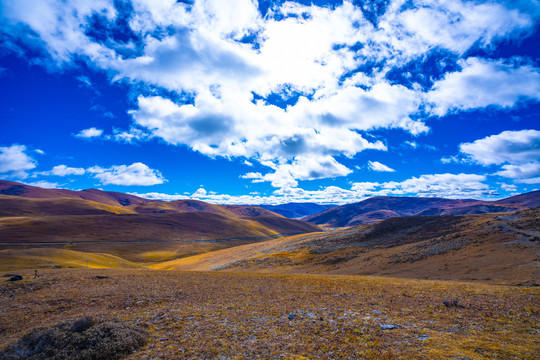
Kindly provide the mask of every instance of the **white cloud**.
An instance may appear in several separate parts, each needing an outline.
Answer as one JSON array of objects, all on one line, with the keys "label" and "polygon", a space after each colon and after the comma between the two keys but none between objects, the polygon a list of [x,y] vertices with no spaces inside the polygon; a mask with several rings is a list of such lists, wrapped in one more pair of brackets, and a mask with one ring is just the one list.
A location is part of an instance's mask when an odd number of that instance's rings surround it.
[{"label": "white cloud", "polygon": [[85,173],[85,169],[81,168],[67,167],[69,166],[63,165],[58,165],[53,167],[50,171],[41,172],[38,174],[43,175],[65,176],[72,175],[82,175]]},{"label": "white cloud", "polygon": [[107,184],[128,186],[135,185],[146,186],[160,184],[166,181],[159,171],[150,168],[146,165],[140,162],[136,162],[128,166],[126,165],[119,165],[108,168],[104,168],[97,166],[89,168],[85,171],[92,174],[104,185],[109,185]]},{"label": "white cloud", "polygon": [[441,117],[451,110],[466,110],[486,107],[492,105],[503,107],[512,107],[521,99],[527,99],[540,100],[540,71],[530,65],[508,64],[501,61],[488,60],[477,58],[469,58],[458,63],[463,67],[461,71],[446,74],[444,78],[435,82],[433,88],[426,96],[429,102],[434,104],[433,112]]},{"label": "white cloud", "polygon": [[[268,167],[273,171],[252,180],[267,181],[278,187],[295,187],[298,181],[326,177],[345,176],[351,172],[340,160],[339,154],[350,158],[367,149],[387,150],[382,141],[371,142],[359,133],[379,129],[400,129],[413,135],[426,134],[429,130],[422,117],[427,105],[436,114],[495,105],[506,107],[514,106],[522,98],[539,99],[539,70],[529,65],[474,58],[460,61],[463,70],[444,76],[427,94],[417,86],[408,87],[388,82],[386,74],[413,61],[421,61],[434,49],[446,49],[459,57],[473,46],[489,47],[501,39],[519,38],[535,27],[532,11],[508,8],[502,3],[447,0],[429,1],[391,2],[375,27],[350,0],[332,8],[306,6],[291,2],[274,5],[265,19],[259,15],[256,0],[198,1],[191,5],[171,0],[162,1],[134,0],[128,27],[138,39],[122,42],[112,37],[97,43],[86,31],[94,14],[112,27],[118,15],[112,1],[48,0],[38,1],[21,0],[7,3],[2,8],[6,34],[35,47],[42,47],[53,61],[43,61],[50,67],[61,67],[75,59],[87,62],[90,67],[105,71],[114,80],[143,86],[132,89],[164,89],[181,97],[188,93],[192,102],[175,101],[159,96],[140,95],[132,112],[133,126],[126,130],[116,129],[108,136],[94,126],[75,135],[84,138],[98,137],[131,143],[155,137],[173,145],[186,146],[208,156],[241,157]],[[292,101],[281,109],[264,100],[271,95]],[[245,35],[257,39],[255,44],[244,43]],[[79,77],[82,84],[91,85],[89,78]],[[314,159],[323,159],[320,165]]]},{"label": "white cloud", "polygon": [[418,147],[418,143],[417,143],[414,141],[405,141],[405,144],[409,146],[414,149],[416,149]]},{"label": "white cloud", "polygon": [[170,201],[189,198],[217,204],[250,204],[254,205],[269,204],[279,204],[291,202],[312,202],[324,204],[343,204],[361,201],[373,196],[388,196],[393,195],[397,196],[414,195],[429,197],[468,198],[474,198],[479,199],[488,198],[498,195],[496,191],[492,189],[485,183],[486,177],[482,175],[468,174],[445,174],[434,174],[415,177],[399,182],[366,182],[354,183],[349,190],[335,186],[331,186],[318,190],[307,190],[296,187],[288,187],[275,190],[271,196],[262,196],[255,194],[235,196],[207,191],[202,187],[191,195],[173,195],[153,192],[144,194],[131,193],[145,198]]},{"label": "white cloud", "polygon": [[51,182],[42,180],[41,181],[29,182],[25,182],[25,184],[42,188],[48,189],[52,189],[61,188],[61,184],[55,182]]},{"label": "white cloud", "polygon": [[540,177],[540,162],[529,162],[531,163],[526,163],[518,165],[512,165],[508,164],[502,166],[502,170],[495,174],[507,178],[520,179],[525,179],[529,178]]},{"label": "white cloud", "polygon": [[295,180],[310,180],[345,176],[353,171],[338,162],[332,156],[310,157],[300,156],[290,163],[278,164],[269,164],[276,172],[264,175],[251,172],[241,176],[243,179],[252,179],[252,182],[271,182],[271,186],[280,188],[289,187],[296,187],[299,183]]},{"label": "white cloud", "polygon": [[381,183],[354,183],[351,188],[365,195],[374,196],[380,195],[382,196],[391,195],[410,195],[417,194],[418,196],[435,197],[460,198],[466,197],[471,198],[480,198],[494,193],[485,182],[487,176],[472,174],[446,174],[437,174],[423,175],[398,182],[393,181]]},{"label": "white cloud", "polygon": [[503,190],[510,192],[514,192],[517,191],[517,186],[513,184],[508,184],[504,183],[500,184],[500,186]]},{"label": "white cloud", "polygon": [[90,138],[99,137],[103,134],[103,130],[102,129],[98,129],[94,127],[90,127],[92,128],[85,129],[75,135],[76,137],[85,138]]},{"label": "white cloud", "polygon": [[447,156],[449,157],[444,157],[440,159],[441,162],[445,164],[454,163],[458,163],[462,161],[458,156]]},{"label": "white cloud", "polygon": [[535,177],[537,178],[533,178],[523,179],[517,180],[517,182],[527,184],[540,184],[540,177]]},{"label": "white cloud", "polygon": [[373,171],[380,172],[395,172],[395,170],[379,162],[375,161],[369,161],[368,164],[369,169]]},{"label": "white cloud", "polygon": [[81,75],[76,78],[81,84],[82,86],[91,87],[92,87],[92,85],[91,81],[87,76],[83,76]]},{"label": "white cloud", "polygon": [[406,52],[422,52],[432,47],[440,47],[461,54],[477,43],[486,46],[499,37],[518,36],[533,24],[533,20],[527,13],[521,12],[517,9],[510,9],[498,2],[474,2],[450,0],[433,1],[429,0],[417,0],[412,2],[413,6],[402,12],[397,10],[403,6],[404,1],[394,1],[391,6],[394,11],[387,11],[379,26],[395,36],[397,44],[394,45]]},{"label": "white cloud", "polygon": [[26,153],[27,149],[25,145],[13,145],[8,147],[0,147],[0,173],[8,176],[12,176],[16,178],[24,179],[28,176],[27,171],[35,168],[37,163],[35,160]]},{"label": "white cloud", "polygon": [[460,152],[467,155],[472,161],[485,166],[489,165],[506,163],[513,164],[522,164],[540,159],[540,131],[536,130],[522,130],[518,131],[505,131],[497,135],[493,135],[470,143],[464,143],[460,145]]}]

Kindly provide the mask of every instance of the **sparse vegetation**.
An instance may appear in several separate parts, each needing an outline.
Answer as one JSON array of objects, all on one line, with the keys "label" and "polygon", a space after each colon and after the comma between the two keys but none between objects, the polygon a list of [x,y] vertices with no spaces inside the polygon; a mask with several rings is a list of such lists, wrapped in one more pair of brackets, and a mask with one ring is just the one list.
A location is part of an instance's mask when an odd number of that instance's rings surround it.
[{"label": "sparse vegetation", "polygon": [[[150,335],[148,343],[126,358],[131,359],[251,359],[255,358],[274,359],[295,358],[328,359],[459,359],[536,359],[540,349],[537,339],[540,331],[540,289],[536,287],[513,287],[478,284],[351,276],[295,275],[190,272],[135,270],[58,269],[42,271],[43,277],[35,280],[22,274],[26,280],[14,283],[0,282],[0,344],[16,343],[28,330],[38,327],[50,329],[67,318],[76,319],[85,314],[93,318],[110,317],[144,328]],[[457,298],[459,306],[446,307],[443,302]],[[99,279],[95,276],[107,274],[108,278]],[[72,329],[72,322],[65,327]]]}]

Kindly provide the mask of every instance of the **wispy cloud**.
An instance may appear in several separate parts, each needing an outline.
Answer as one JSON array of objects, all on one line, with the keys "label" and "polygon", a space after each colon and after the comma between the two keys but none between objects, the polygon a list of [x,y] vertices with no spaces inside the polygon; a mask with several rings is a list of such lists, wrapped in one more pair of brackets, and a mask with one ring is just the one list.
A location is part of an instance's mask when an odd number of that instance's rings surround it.
[{"label": "wispy cloud", "polygon": [[369,161],[368,164],[369,169],[373,171],[380,172],[395,172],[395,170],[389,167],[388,166],[376,161]]},{"label": "wispy cloud", "polygon": [[100,137],[103,133],[103,131],[102,129],[98,129],[94,127],[90,127],[92,128],[85,129],[81,131],[75,135],[76,137],[89,139],[92,138],[96,138]]}]

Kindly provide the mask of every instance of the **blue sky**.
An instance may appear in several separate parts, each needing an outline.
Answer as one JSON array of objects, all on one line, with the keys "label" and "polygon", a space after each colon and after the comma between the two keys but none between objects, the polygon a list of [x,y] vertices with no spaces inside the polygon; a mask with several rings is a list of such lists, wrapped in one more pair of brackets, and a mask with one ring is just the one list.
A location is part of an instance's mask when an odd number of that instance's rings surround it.
[{"label": "blue sky", "polygon": [[149,198],[171,200],[190,197],[216,203],[253,204],[311,201],[322,203],[348,203],[379,195],[396,195],[494,199],[540,188],[540,3],[536,1],[300,1],[163,1],[1,0],[0,5],[0,178],[42,186],[74,189],[97,188],[138,194]]}]

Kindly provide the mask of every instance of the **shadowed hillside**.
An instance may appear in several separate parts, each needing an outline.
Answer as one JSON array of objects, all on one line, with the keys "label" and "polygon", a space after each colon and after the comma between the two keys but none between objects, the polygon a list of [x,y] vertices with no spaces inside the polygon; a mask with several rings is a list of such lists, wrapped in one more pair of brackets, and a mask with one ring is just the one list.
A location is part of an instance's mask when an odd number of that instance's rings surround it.
[{"label": "shadowed hillside", "polygon": [[515,213],[456,216],[423,216],[397,217],[373,224],[365,224],[342,230],[315,234],[301,235],[252,244],[178,260],[157,264],[155,268],[193,270],[232,270],[278,272],[377,275],[426,279],[467,280],[501,283],[528,283],[538,281],[538,270],[540,234],[540,208]]},{"label": "shadowed hillside", "polygon": [[468,199],[420,198],[414,197],[375,197],[356,203],[335,207],[319,213],[303,218],[303,220],[335,227],[342,227],[374,222],[398,216],[427,215],[450,215],[494,213],[521,210],[540,206],[540,190],[520,195],[496,201],[483,201]]}]

